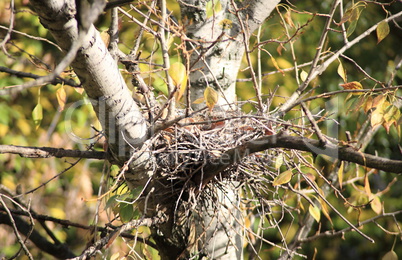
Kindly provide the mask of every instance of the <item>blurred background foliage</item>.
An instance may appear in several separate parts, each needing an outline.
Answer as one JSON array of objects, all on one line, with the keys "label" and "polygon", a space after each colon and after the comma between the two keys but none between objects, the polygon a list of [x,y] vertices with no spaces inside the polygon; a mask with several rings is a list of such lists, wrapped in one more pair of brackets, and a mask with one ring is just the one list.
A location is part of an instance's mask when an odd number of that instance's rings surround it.
[{"label": "blurred background foliage", "polygon": [[[71,108],[86,97],[80,88],[64,86],[67,98],[65,109],[61,111],[56,92],[63,86],[59,85],[37,87],[0,97],[0,136],[1,144],[32,146],[46,146],[84,150],[93,142],[96,149],[101,150],[103,143],[93,138],[100,127],[90,106],[81,104],[73,111],[71,120],[65,119]],[[311,0],[283,2],[261,28],[259,42],[272,40],[263,46],[259,60],[257,48],[251,55],[254,67],[261,66],[262,73],[277,72],[262,77],[262,91],[266,98],[275,93],[270,109],[274,110],[297,88],[299,80],[294,70],[285,72],[280,71],[294,66],[290,44],[293,44],[297,63],[302,64],[312,60],[332,1]],[[23,198],[31,201],[32,208],[38,213],[87,225],[94,223],[97,206],[96,200],[103,172],[114,176],[118,172],[102,162],[93,160],[83,160],[75,166],[33,193]],[[0,66],[40,75],[46,75],[64,55],[53,45],[34,36],[53,41],[52,37],[41,25],[31,9],[27,0],[15,0],[16,7],[14,28],[17,32],[11,34],[11,39],[6,46],[7,53],[0,52]],[[374,223],[363,226],[362,232],[375,239],[376,243],[372,244],[353,232],[346,233],[344,239],[324,238],[306,244],[301,252],[310,259],[314,256],[318,259],[379,259],[390,250],[396,240],[395,252],[402,257],[401,236],[383,233]],[[378,81],[387,82],[398,58],[402,58],[402,30],[390,22],[390,34],[378,44],[374,33],[344,53]],[[0,183],[11,190],[21,189],[25,192],[37,187],[68,167],[76,159],[29,159],[3,153],[0,157]],[[323,131],[345,140],[345,131],[350,131],[354,138],[368,117],[363,111],[352,106],[360,96],[353,96],[346,101],[347,94],[343,93],[328,99],[317,99],[308,104],[317,113],[324,108],[339,124],[319,123]],[[367,147],[366,152],[389,158],[401,160],[400,141],[401,132],[393,125],[388,133],[381,127]],[[356,29],[349,39],[353,39],[374,24],[388,16],[386,11],[394,13],[402,9],[402,3],[398,1],[383,6],[367,2],[361,13]],[[80,253],[91,235],[90,231],[73,228],[66,229],[56,224],[47,222],[60,241],[66,241],[76,253]],[[310,85],[315,88],[312,95],[341,89],[342,79],[337,72],[339,62],[335,62]],[[120,48],[125,54],[129,52],[138,36],[139,28],[125,16],[120,16]],[[144,33],[140,47],[141,52],[140,59],[162,65],[162,57],[158,43],[150,33]],[[380,195],[386,213],[402,208],[402,181],[398,176],[389,192]],[[254,92],[250,76],[245,58],[238,76],[237,93],[239,101],[253,100]],[[349,211],[340,198],[330,197],[330,202],[353,223],[375,216],[375,212],[368,206],[357,211]],[[0,225],[0,256],[11,257],[19,247],[10,228]],[[341,58],[349,81],[358,81],[367,89],[380,86],[368,78],[349,60]],[[160,95],[166,92],[162,71],[145,74],[160,67],[141,64],[146,82],[153,85]],[[384,189],[397,176],[380,172],[369,177],[373,193]],[[316,228],[339,230],[347,226],[343,221],[331,213],[333,225],[323,216]],[[342,34],[330,30],[326,48],[329,52],[337,50],[344,45]],[[0,72],[0,88],[21,84],[30,80],[20,78]],[[280,228],[290,239],[297,229],[297,221],[287,214]],[[359,187],[347,186],[343,192],[351,203],[367,203],[367,197],[359,200]],[[9,0],[0,2],[0,25],[7,27],[10,19]],[[178,47],[180,39],[172,36],[170,48],[171,62],[179,61],[182,51]],[[280,249],[265,245],[260,253],[261,259],[277,259]],[[287,11],[295,27],[288,27],[289,35],[298,34],[280,48],[279,41],[287,41],[283,18]],[[156,252],[149,247],[137,243],[138,256],[156,259]],[[43,117],[39,126],[35,125],[31,112],[39,102],[43,107]],[[107,31],[110,21],[110,12],[106,12],[97,22],[96,27],[103,32]],[[365,171],[359,167],[350,166],[345,173],[345,178],[363,177]],[[280,244],[281,238],[276,229],[266,229],[264,236],[267,240]],[[110,255],[127,251],[127,246],[122,240],[110,247]],[[103,211],[101,205],[99,224],[104,224],[114,217],[112,211]],[[388,230],[398,233],[392,219],[382,219],[377,222]],[[176,1],[167,1],[169,9],[179,22],[180,10]],[[318,158],[324,172],[332,169],[331,161],[324,158]],[[288,113],[285,118],[295,118],[293,123],[299,123],[300,112],[295,110]],[[394,85],[402,85],[402,70],[398,70]],[[296,195],[288,194],[287,203],[297,206]],[[32,247],[32,254],[40,259],[48,257]],[[245,101],[244,112],[253,111],[253,105]],[[256,46],[258,32],[254,32],[250,46]],[[78,81],[70,70],[62,76]],[[144,19],[129,8],[123,7],[139,20]],[[146,5],[135,2],[136,6],[147,13]],[[131,88],[130,78],[120,66]],[[1,39],[6,33],[6,29],[0,28]],[[352,5],[352,1],[345,1],[345,9]],[[149,232],[144,228],[141,233],[145,238]],[[335,19],[338,23],[342,17],[338,14]],[[397,221],[401,224],[402,219],[399,214]],[[309,67],[305,66],[301,70],[308,71]],[[359,185],[364,185],[362,178]],[[125,193],[124,189],[116,192]]]}]

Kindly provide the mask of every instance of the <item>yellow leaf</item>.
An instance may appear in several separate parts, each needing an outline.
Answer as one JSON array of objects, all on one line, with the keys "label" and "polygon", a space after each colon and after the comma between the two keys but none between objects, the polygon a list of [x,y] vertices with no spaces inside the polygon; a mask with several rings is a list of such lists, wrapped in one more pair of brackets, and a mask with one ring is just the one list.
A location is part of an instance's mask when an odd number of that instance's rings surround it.
[{"label": "yellow leaf", "polygon": [[295,26],[291,17],[291,9],[287,9],[286,13],[284,15],[284,20],[286,23],[287,24],[292,28],[295,28]]},{"label": "yellow leaf", "polygon": [[288,170],[284,172],[283,172],[277,176],[274,180],[272,185],[274,186],[278,186],[279,185],[288,183],[291,180],[292,176],[292,171]]},{"label": "yellow leaf", "polygon": [[312,217],[318,222],[320,221],[320,210],[315,204],[314,206],[310,204],[309,207],[309,212]]},{"label": "yellow leaf", "polygon": [[345,69],[344,69],[342,64],[340,61],[339,64],[337,71],[338,75],[342,78],[344,82],[347,82],[347,78]]},{"label": "yellow leaf", "polygon": [[356,28],[357,24],[357,20],[355,20],[351,22],[347,29],[347,36],[348,38],[351,34],[352,35]]},{"label": "yellow leaf", "polygon": [[401,115],[401,113],[399,109],[393,105],[391,105],[386,108],[384,116],[384,121],[382,125],[386,130],[388,134],[389,132],[390,126],[394,123],[396,127],[397,125]]},{"label": "yellow leaf", "polygon": [[[377,108],[372,112],[371,117],[371,126],[374,127],[378,125],[381,125],[384,121],[385,123],[384,115],[385,117],[385,109],[390,105],[388,101],[385,101],[385,97],[384,99],[378,101],[379,103],[374,104],[374,100],[373,103],[373,107]],[[373,99],[376,100],[377,98]]]},{"label": "yellow leaf", "polygon": [[280,167],[283,163],[283,155],[282,153],[278,155],[275,161],[275,169],[279,169]]},{"label": "yellow leaf", "polygon": [[372,114],[371,116],[370,123],[371,121],[371,126],[374,127],[378,125],[382,124],[383,120],[383,113],[382,109],[377,108]]},{"label": "yellow leaf", "polygon": [[[16,122],[16,124],[19,129],[24,136],[28,136],[31,132],[31,126],[28,122],[27,120],[19,118]],[[0,130],[0,137],[2,136]]]},{"label": "yellow leaf", "polygon": [[358,8],[355,4],[356,8],[353,8],[351,15],[348,21],[351,22],[357,21],[359,19],[361,12],[361,8]]},{"label": "yellow leaf", "polygon": [[372,195],[370,186],[368,176],[368,174],[365,174],[364,183],[364,187],[366,194],[370,197]]},{"label": "yellow leaf", "polygon": [[333,225],[332,219],[331,218],[329,214],[328,206],[327,206],[326,202],[321,199],[319,200],[321,207],[322,211],[324,215],[331,223]]},{"label": "yellow leaf", "polygon": [[176,100],[180,100],[180,99],[183,95],[187,85],[187,72],[184,64],[180,62],[176,62],[172,64],[171,65],[168,71],[168,72],[174,84],[177,88],[177,93],[176,91],[175,96]]},{"label": "yellow leaf", "polygon": [[342,188],[343,178],[344,162],[342,161],[340,166],[338,170],[338,180],[340,188],[341,190]]},{"label": "yellow leaf", "polygon": [[370,205],[373,211],[378,214],[381,214],[382,210],[382,205],[381,201],[379,197],[373,194],[369,197],[369,198],[371,202]]},{"label": "yellow leaf", "polygon": [[229,19],[223,19],[223,20],[219,22],[219,24],[222,30],[231,29],[233,25],[233,22]]},{"label": "yellow leaf", "polygon": [[302,70],[300,74],[300,78],[303,82],[307,79],[308,73],[306,71]]},{"label": "yellow leaf", "polygon": [[205,98],[203,97],[201,97],[192,102],[194,104],[200,104],[204,102],[205,100]]},{"label": "yellow leaf", "polygon": [[376,29],[377,38],[378,38],[377,44],[379,43],[389,34],[390,30],[388,23],[385,21],[383,21],[379,23]]},{"label": "yellow leaf", "polygon": [[36,127],[36,129],[38,129],[41,122],[43,118],[43,109],[41,104],[39,102],[35,107],[32,112],[32,117],[34,121],[34,123]]},{"label": "yellow leaf", "polygon": [[59,106],[59,111],[63,111],[67,100],[66,95],[65,88],[64,90],[64,85],[63,85],[57,90],[56,95]]},{"label": "yellow leaf", "polygon": [[116,260],[120,259],[120,254],[121,253],[118,252],[114,253],[111,257],[110,255],[110,260]]},{"label": "yellow leaf", "polygon": [[[363,87],[361,83],[356,81],[351,81],[353,82],[343,83],[345,84],[340,84],[340,86],[341,86],[346,90],[354,90],[363,89]],[[360,95],[364,93],[357,92],[353,92],[353,95]]]},{"label": "yellow leaf", "polygon": [[278,71],[282,73],[283,76],[284,74],[283,70],[279,67],[278,63],[275,58],[271,55],[270,54],[271,60],[274,66]]},{"label": "yellow leaf", "polygon": [[210,111],[212,110],[218,101],[218,97],[219,97],[217,92],[212,88],[208,86],[205,90],[204,92],[204,96],[206,103],[206,104]]},{"label": "yellow leaf", "polygon": [[363,106],[363,109],[366,114],[370,109],[371,109],[373,104],[373,100],[372,96],[368,96]]},{"label": "yellow leaf", "polygon": [[382,106],[386,99],[385,95],[381,95],[383,94],[379,95],[373,99],[372,104],[372,108],[374,108],[378,106]]},{"label": "yellow leaf", "polygon": [[396,252],[392,250],[388,252],[382,257],[382,260],[398,260],[398,257],[396,253],[394,253]]}]

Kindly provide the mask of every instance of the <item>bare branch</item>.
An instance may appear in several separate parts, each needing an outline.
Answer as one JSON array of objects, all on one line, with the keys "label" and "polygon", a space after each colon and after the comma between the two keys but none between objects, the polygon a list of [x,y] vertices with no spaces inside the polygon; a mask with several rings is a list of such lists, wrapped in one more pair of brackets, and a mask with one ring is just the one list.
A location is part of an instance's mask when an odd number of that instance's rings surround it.
[{"label": "bare branch", "polygon": [[98,151],[85,151],[66,149],[62,148],[44,147],[29,147],[9,145],[0,145],[0,154],[10,153],[13,154],[18,154],[22,157],[31,158],[47,158],[54,157],[58,158],[69,157],[80,158],[93,159],[97,159],[102,160],[107,158],[106,153]]},{"label": "bare branch", "polygon": [[[34,229],[29,237],[30,239],[39,249],[60,259],[70,258],[76,256],[63,244],[59,244],[57,245],[50,242],[46,239],[38,232]],[[21,218],[17,216],[13,216],[16,226],[19,232],[26,236],[31,231],[31,225],[26,222]],[[5,213],[0,213],[0,224],[12,225],[9,218]]]},{"label": "bare branch", "polygon": [[295,136],[291,136],[284,133],[280,134],[268,136],[247,142],[235,148],[226,151],[223,155],[216,159],[213,159],[208,162],[203,170],[203,174],[196,174],[192,177],[196,184],[201,183],[205,185],[220,173],[246,156],[251,154],[273,148],[286,148],[326,155],[336,159],[352,162],[367,167],[394,173],[402,173],[402,161],[394,160],[383,158],[369,154],[363,153],[351,147],[343,146],[339,146],[328,142],[322,145],[320,141],[303,137]]},{"label": "bare branch", "polygon": [[[41,77],[41,76],[32,73],[19,71],[14,70],[6,67],[0,66],[0,72],[4,72],[17,77],[22,78],[30,78],[37,79]],[[50,83],[54,85],[61,84],[61,83],[72,86],[73,87],[81,87],[81,86],[71,79],[66,79],[59,77],[54,78]],[[0,95],[4,95],[8,93],[10,91],[4,90],[0,90]],[[13,87],[7,87],[6,89],[8,88],[13,89]]]},{"label": "bare branch", "polygon": [[[19,231],[15,220],[10,211],[6,205],[3,199],[4,194],[1,194],[0,197],[0,202],[2,205],[9,218],[11,225],[16,236],[18,241],[29,259],[33,260],[33,257],[26,246],[25,243],[22,238],[19,234]],[[31,234],[32,230],[32,224],[30,229],[27,235],[28,236],[29,236],[28,234]]]},{"label": "bare branch", "polygon": [[294,92],[292,96],[282,105],[277,113],[279,116],[283,115],[287,112],[294,107],[296,100],[298,99],[302,92],[307,87],[308,83],[319,75],[326,70],[328,66],[347,50],[356,44],[376,30],[377,26],[382,22],[388,22],[393,20],[401,16],[402,16],[402,11],[401,11],[377,23],[371,27],[351,41],[346,44],[341,48],[337,51],[329,58],[319,66],[314,67],[314,62],[307,78],[298,89],[298,90]]},{"label": "bare branch", "polygon": [[[338,231],[331,230],[330,232],[329,230],[300,240],[299,242],[301,243],[305,243],[316,240],[320,238],[327,237],[340,236],[346,233],[347,232],[351,231],[352,227],[348,227]],[[394,217],[398,215],[402,214],[402,209],[398,211],[387,213],[383,213],[374,217],[371,218],[364,221],[359,222],[355,227],[359,228],[369,223],[375,223],[376,220],[381,218],[390,217]]]},{"label": "bare branch", "polygon": [[98,241],[87,249],[79,256],[69,259],[72,260],[82,260],[89,259],[99,250],[110,245],[118,235],[120,235],[122,232],[130,230],[140,226],[149,226],[149,227],[153,225],[162,223],[166,220],[158,218],[156,218],[150,219],[152,218],[144,218],[137,220],[133,220],[121,226],[109,234]]}]

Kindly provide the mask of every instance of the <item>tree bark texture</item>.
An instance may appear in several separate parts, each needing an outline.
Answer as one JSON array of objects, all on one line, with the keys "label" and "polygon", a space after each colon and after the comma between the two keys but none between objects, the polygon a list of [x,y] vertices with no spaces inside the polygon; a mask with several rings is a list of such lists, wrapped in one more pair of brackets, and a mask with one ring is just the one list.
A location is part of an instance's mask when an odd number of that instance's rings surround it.
[{"label": "tree bark texture", "polygon": [[[249,41],[250,34],[260,26],[280,1],[276,0],[246,1],[237,7],[234,1],[227,0],[215,1],[220,3],[221,9],[208,18],[206,8],[207,1],[190,0],[192,1],[179,1],[181,9],[182,17],[187,36],[195,42],[188,43],[188,49],[191,54],[190,59],[190,67],[192,71],[190,74],[191,100],[195,100],[203,96],[204,91],[207,86],[215,88],[220,94],[218,104],[225,109],[231,108],[228,105],[236,101],[236,91],[235,89],[237,76],[245,50],[244,43]],[[201,105],[194,104],[194,108],[201,108]]]},{"label": "tree bark texture", "polygon": [[[78,15],[74,0],[56,1],[44,0],[31,0],[32,5],[40,18],[41,23],[48,29],[62,49],[67,52],[74,41],[78,39],[81,25],[88,30],[74,61],[71,65],[78,76],[90,100],[107,138],[112,161],[122,166],[133,156],[135,157],[129,168],[136,173],[124,176],[131,183],[131,187],[148,185],[140,206],[146,216],[165,215],[168,219],[167,223],[152,228],[153,236],[157,244],[162,259],[188,258],[192,254],[201,254],[213,259],[242,259],[242,217],[239,208],[239,196],[233,187],[236,183],[223,182],[220,189],[211,185],[212,195],[193,214],[187,215],[191,210],[182,210],[186,206],[176,202],[180,197],[166,196],[166,187],[157,180],[149,182],[154,173],[151,169],[157,167],[146,145],[148,138],[148,126],[140,110],[134,101],[120,73],[116,63],[93,25],[82,25],[82,14]],[[279,0],[253,1],[244,1],[241,6],[236,6],[234,1],[220,0],[222,8],[210,17],[206,17],[205,6],[207,1],[180,1],[188,38],[193,39],[187,48],[191,52],[190,63],[192,71],[190,75],[190,86],[192,101],[203,96],[204,89],[208,86],[214,87],[222,95],[218,103],[225,109],[230,108],[227,104],[235,102],[235,82],[244,52],[244,41],[248,41],[251,33],[259,26],[272,11]]]},{"label": "tree bark texture", "polygon": [[[147,125],[137,105],[131,97],[131,95],[118,69],[116,62],[110,54],[108,50],[94,26],[90,25],[87,33],[81,47],[77,53],[75,59],[71,65],[78,76],[88,96],[105,133],[107,137],[109,148],[116,160],[121,163],[125,163],[127,156],[127,152],[131,149],[129,145],[136,146],[140,146],[147,138]],[[66,52],[68,51],[74,41],[78,40],[78,24],[76,18],[76,9],[74,0],[56,1],[50,1],[32,0],[31,2],[40,19],[44,27],[48,29],[55,39],[58,45]]]},{"label": "tree bark texture", "polygon": [[[275,0],[251,1],[245,1],[241,6],[237,6],[235,1],[225,0],[218,1],[222,9],[213,12],[212,16],[207,16],[206,6],[208,1],[190,0],[192,1],[180,1],[182,18],[186,31],[186,36],[194,41],[187,43],[188,50],[191,54],[189,62],[191,71],[190,76],[190,82],[191,100],[195,100],[203,96],[206,87],[211,86],[220,94],[218,104],[222,110],[234,109],[231,105],[236,102],[236,82],[237,76],[245,50],[245,42],[248,42],[251,34],[271,13],[279,1]],[[213,259],[242,259],[243,239],[242,227],[243,223],[242,213],[239,208],[239,195],[234,187],[235,183],[223,181],[220,189],[216,190],[218,202],[213,205],[206,205],[205,210],[201,210],[202,214],[197,216],[199,224],[196,230],[196,236],[205,236],[205,238],[199,241],[199,248],[208,248],[209,256]],[[202,105],[193,104],[193,108],[200,109]],[[209,223],[206,228],[201,223]],[[218,211],[215,205],[220,205]]]}]

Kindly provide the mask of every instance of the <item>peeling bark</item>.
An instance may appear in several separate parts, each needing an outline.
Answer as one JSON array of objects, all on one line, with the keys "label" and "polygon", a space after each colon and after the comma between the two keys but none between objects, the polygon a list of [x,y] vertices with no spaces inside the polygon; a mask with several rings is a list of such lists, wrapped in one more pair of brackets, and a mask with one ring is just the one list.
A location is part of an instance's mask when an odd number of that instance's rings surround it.
[{"label": "peeling bark", "polygon": [[[137,105],[132,98],[130,93],[118,69],[116,62],[110,54],[102,40],[98,32],[92,24],[89,28],[75,59],[71,65],[78,76],[90,100],[107,138],[110,150],[115,160],[122,165],[127,159],[127,155],[132,148],[130,146],[137,147],[141,146],[147,138],[147,125]],[[76,11],[75,2],[72,0],[60,1],[46,1],[32,0],[31,2],[35,10],[38,14],[43,25],[53,36],[60,47],[66,52],[68,51],[74,41],[78,40],[78,24],[75,17]]]}]

